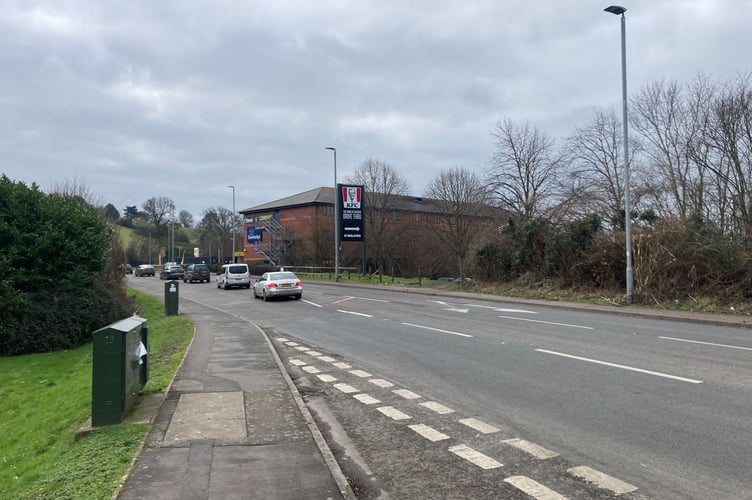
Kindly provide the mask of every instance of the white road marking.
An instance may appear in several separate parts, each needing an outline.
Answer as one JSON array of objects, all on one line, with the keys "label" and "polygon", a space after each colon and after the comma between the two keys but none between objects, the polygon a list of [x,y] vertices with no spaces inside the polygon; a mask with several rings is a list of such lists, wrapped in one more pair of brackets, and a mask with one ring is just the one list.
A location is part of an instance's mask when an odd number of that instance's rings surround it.
[{"label": "white road marking", "polygon": [[309,365],[308,366],[304,366],[303,365],[302,370],[307,372],[313,374],[321,373],[321,370],[313,366]]},{"label": "white road marking", "polygon": [[572,475],[594,484],[600,488],[609,490],[618,495],[635,491],[639,488],[632,485],[593,469],[585,466],[581,466],[568,469],[567,472]]},{"label": "white road marking", "polygon": [[530,319],[507,316],[499,316],[499,318],[538,323],[559,326],[583,329],[592,330],[595,328],[586,326],[561,323]]},{"label": "white road marking", "polygon": [[307,363],[301,360],[294,358],[292,358],[288,361],[292,364],[298,366],[303,366],[307,364]]},{"label": "white road marking", "polygon": [[502,467],[503,464],[463,444],[451,447],[447,450],[485,470]]},{"label": "white road marking", "polygon": [[510,439],[502,441],[502,442],[525,452],[533,456],[538,459],[543,460],[559,456],[559,454],[533,443],[520,439]]},{"label": "white road marking", "polygon": [[353,299],[355,297],[347,296],[342,299],[332,302],[332,304],[336,304],[348,301]]},{"label": "white road marking", "polygon": [[366,405],[376,404],[381,402],[377,399],[367,394],[363,393],[360,394],[357,394],[353,396],[355,399]]},{"label": "white road marking", "polygon": [[373,316],[369,314],[362,313],[351,311],[339,310],[338,308],[337,312],[354,315],[364,317],[372,318]]},{"label": "white road marking", "polygon": [[408,415],[390,406],[381,407],[376,409],[388,417],[398,421],[408,419],[412,418]]},{"label": "white road marking", "polygon": [[342,362],[335,362],[337,363],[332,363],[332,365],[338,368],[343,369],[347,369],[352,368],[352,366],[346,363]]},{"label": "white road marking", "polygon": [[582,357],[541,349],[536,349],[536,351],[549,354],[588,362],[627,370],[660,377],[696,384],[701,384],[703,381],[676,376],[662,373],[613,363]]},{"label": "white road marking", "polygon": [[443,405],[439,403],[431,401],[423,402],[419,404],[439,414],[449,414],[454,412],[454,410]]},{"label": "white road marking", "polygon": [[385,388],[389,388],[394,386],[394,384],[386,380],[382,379],[373,379],[369,381],[369,382],[380,387]]},{"label": "white road marking", "polygon": [[348,384],[344,383],[338,383],[333,386],[345,394],[349,394],[358,392],[360,391],[356,388]]},{"label": "white road marking", "polygon": [[459,420],[459,422],[475,430],[484,434],[488,434],[497,432],[500,430],[492,426],[474,418],[467,418]]},{"label": "white road marking", "polygon": [[388,300],[370,298],[366,297],[362,297],[354,296],[353,299],[369,301],[384,303],[390,303],[390,301]]},{"label": "white road marking", "polygon": [[287,342],[286,345],[290,347],[300,346],[299,345],[299,344],[294,342]]},{"label": "white road marking", "polygon": [[322,356],[322,353],[315,351],[310,350],[303,352],[306,354],[313,357],[317,357]]},{"label": "white road marking", "polygon": [[567,500],[566,497],[560,495],[554,491],[539,483],[525,476],[518,475],[507,478],[503,480],[537,500]]},{"label": "white road marking", "polygon": [[337,380],[334,376],[327,374],[321,374],[316,376],[322,381],[327,383],[336,381]]},{"label": "white road marking", "polygon": [[670,340],[697,344],[728,348],[741,350],[752,351],[752,348],[746,347],[715,343],[707,342],[685,339],[669,337],[665,337],[661,336],[660,339]]},{"label": "white road marking", "polygon": [[333,363],[335,360],[336,359],[328,356],[323,356],[318,359],[320,360],[329,363]]},{"label": "white road marking", "polygon": [[310,348],[305,346],[296,346],[295,349],[301,351],[306,351],[310,350]]},{"label": "white road marking", "polygon": [[451,331],[435,328],[420,325],[409,323],[401,323],[402,325],[409,326],[444,333],[446,333],[459,336],[471,338],[473,337],[472,335],[461,333]]},{"label": "white road marking", "polygon": [[323,306],[305,299],[300,299],[304,302],[319,308],[323,307]]},{"label": "white road marking", "polygon": [[419,434],[430,441],[435,442],[443,440],[449,439],[449,436],[438,431],[434,429],[429,426],[422,424],[415,425],[409,425],[408,427],[412,430]]},{"label": "white road marking", "polygon": [[538,312],[529,310],[519,309],[504,308],[495,306],[490,306],[471,304],[466,304],[467,306],[477,308],[484,308],[493,310],[495,312],[521,313],[526,314],[538,314]]},{"label": "white road marking", "polygon": [[443,301],[432,301],[440,305],[445,306],[444,310],[452,312],[457,312],[466,313],[470,312],[468,308],[459,308],[453,305]]},{"label": "white road marking", "polygon": [[287,339],[283,337],[277,337],[276,340],[280,342],[288,342],[288,339]]},{"label": "white road marking", "polygon": [[421,396],[420,395],[406,389],[400,389],[392,391],[392,392],[404,398],[409,400],[421,398]]},{"label": "white road marking", "polygon": [[358,377],[363,378],[374,376],[372,374],[362,370],[353,370],[349,372],[349,373]]}]

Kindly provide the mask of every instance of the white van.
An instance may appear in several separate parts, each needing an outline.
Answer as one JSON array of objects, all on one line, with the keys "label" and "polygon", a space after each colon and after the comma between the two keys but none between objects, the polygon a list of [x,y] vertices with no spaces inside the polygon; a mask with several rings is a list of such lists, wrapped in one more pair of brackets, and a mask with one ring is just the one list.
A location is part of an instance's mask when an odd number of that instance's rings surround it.
[{"label": "white van", "polygon": [[227,264],[223,265],[217,274],[217,288],[227,289],[233,287],[239,287],[250,288],[251,285],[248,265],[244,263],[238,263],[234,264]]}]

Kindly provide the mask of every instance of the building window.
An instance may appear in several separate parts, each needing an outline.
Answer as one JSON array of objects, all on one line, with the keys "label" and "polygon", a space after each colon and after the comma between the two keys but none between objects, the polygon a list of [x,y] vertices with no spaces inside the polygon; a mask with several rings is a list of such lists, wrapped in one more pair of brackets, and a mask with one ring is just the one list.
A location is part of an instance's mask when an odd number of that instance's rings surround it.
[{"label": "building window", "polygon": [[432,221],[435,224],[439,224],[440,222],[440,215],[438,214],[433,214]]},{"label": "building window", "polygon": [[373,218],[376,219],[380,218],[381,216],[381,210],[377,208],[373,210]]},{"label": "building window", "polygon": [[414,214],[415,222],[421,222],[422,218],[421,213],[419,212],[415,212]]},{"label": "building window", "polygon": [[323,214],[326,216],[330,216],[334,215],[334,206],[332,205],[323,205]]},{"label": "building window", "polygon": [[396,210],[394,211],[393,212],[393,219],[394,221],[398,221],[402,220],[402,214],[400,211]]},{"label": "building window", "polygon": [[452,215],[450,218],[450,223],[451,225],[455,225],[457,224],[457,220],[456,216]]}]

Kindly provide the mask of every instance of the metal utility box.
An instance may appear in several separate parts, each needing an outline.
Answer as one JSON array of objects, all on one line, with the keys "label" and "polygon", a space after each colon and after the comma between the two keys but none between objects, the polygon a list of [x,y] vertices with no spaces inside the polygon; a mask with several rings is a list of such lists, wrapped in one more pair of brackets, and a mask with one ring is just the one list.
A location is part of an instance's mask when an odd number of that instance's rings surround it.
[{"label": "metal utility box", "polygon": [[121,423],[138,398],[138,394],[148,380],[148,325],[146,319],[135,315],[101,328],[93,333],[92,415],[92,426],[97,426]]},{"label": "metal utility box", "polygon": [[179,282],[174,280],[165,282],[164,296],[165,314],[168,316],[178,315],[179,305]]}]

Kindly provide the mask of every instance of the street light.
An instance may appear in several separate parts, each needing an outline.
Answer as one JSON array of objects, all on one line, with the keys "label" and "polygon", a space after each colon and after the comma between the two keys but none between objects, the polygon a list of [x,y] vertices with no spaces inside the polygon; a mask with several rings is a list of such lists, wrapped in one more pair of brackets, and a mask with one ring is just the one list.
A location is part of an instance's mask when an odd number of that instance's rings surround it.
[{"label": "street light", "polygon": [[340,251],[339,236],[339,197],[337,191],[337,163],[336,148],[332,147],[326,147],[325,149],[333,152],[334,164],[334,208],[335,254],[335,282],[340,282],[339,265],[340,259],[339,255]]},{"label": "street light", "polygon": [[634,297],[634,283],[632,261],[630,185],[630,175],[628,141],[628,119],[627,96],[626,57],[625,13],[626,9],[623,7],[614,5],[603,9],[607,12],[621,16],[621,50],[622,72],[623,136],[624,166],[624,180],[625,186],[624,190],[625,220],[626,248],[626,277],[627,291],[626,298],[628,304],[632,304]]},{"label": "street light", "polygon": [[232,263],[235,263],[235,225],[234,221],[235,215],[235,185],[226,186],[232,189],[233,196],[232,213],[231,221],[232,229],[231,227],[232,233]]}]

